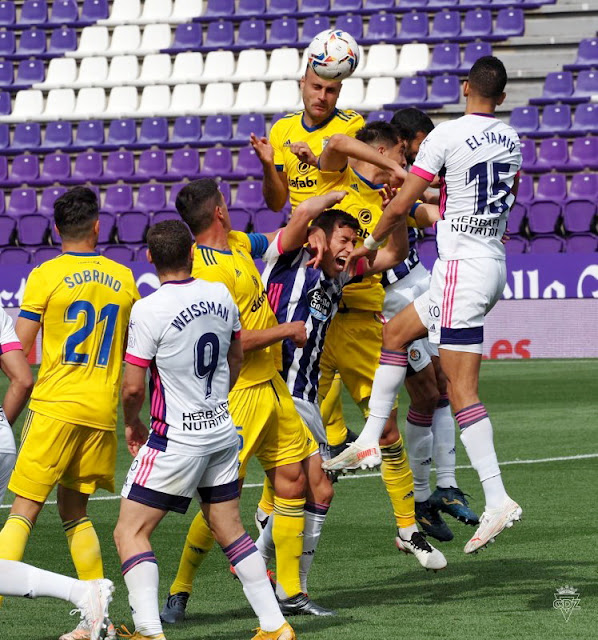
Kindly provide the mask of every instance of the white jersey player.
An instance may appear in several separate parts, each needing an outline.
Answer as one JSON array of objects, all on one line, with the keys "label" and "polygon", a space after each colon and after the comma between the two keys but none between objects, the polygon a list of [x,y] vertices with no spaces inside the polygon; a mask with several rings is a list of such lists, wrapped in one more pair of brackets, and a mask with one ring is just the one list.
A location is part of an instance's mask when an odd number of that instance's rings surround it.
[{"label": "white jersey player", "polygon": [[439,259],[434,266],[429,293],[419,297],[385,326],[383,347],[370,401],[370,416],[358,440],[338,457],[324,464],[330,470],[350,468],[359,454],[377,442],[400,386],[404,383],[407,365],[407,345],[428,333],[430,342],[438,345],[441,366],[449,381],[449,399],[461,431],[461,439],[484,488],[486,508],[477,531],[465,547],[466,554],[477,551],[520,518],[522,510],[505,492],[494,448],[492,426],[478,395],[478,382],[482,351],[484,318],[501,296],[505,283],[505,253],[501,240],[505,230],[509,211],[515,199],[521,155],[519,138],[514,130],[494,117],[495,108],[505,100],[506,71],[500,59],[488,56],[479,59],[473,66],[465,83],[466,115],[454,122],[438,126],[421,145],[413,167],[402,189],[386,209],[378,225],[363,247],[354,251],[347,266],[364,255],[371,255],[438,173],[441,180],[440,208],[442,219],[436,224]]},{"label": "white jersey player", "polygon": [[[262,630],[292,640],[295,636],[283,617],[270,585],[263,560],[241,523],[238,507],[238,437],[228,409],[228,393],[238,377],[242,360],[239,312],[225,284],[191,279],[193,241],[186,226],[181,221],[166,221],[151,228],[148,233],[148,258],[155,264],[161,284],[157,291],[134,304],[131,315],[122,394],[127,443],[134,458],[123,487],[120,517],[114,533],[136,629],[135,638],[164,639],[158,608],[158,573],[156,560],[149,541],[150,535],[168,511],[185,513],[193,496],[200,499],[204,517],[242,582],[246,596],[260,620]],[[151,431],[149,435],[139,416],[144,400],[146,371],[150,372],[150,401]]]}]

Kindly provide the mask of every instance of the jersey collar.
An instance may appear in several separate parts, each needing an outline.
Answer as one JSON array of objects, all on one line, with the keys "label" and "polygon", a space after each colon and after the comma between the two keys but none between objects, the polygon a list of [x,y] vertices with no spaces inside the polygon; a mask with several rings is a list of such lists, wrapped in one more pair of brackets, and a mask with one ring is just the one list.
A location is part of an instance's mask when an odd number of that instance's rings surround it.
[{"label": "jersey collar", "polygon": [[372,189],[377,190],[381,189],[384,187],[384,183],[378,184],[373,183],[366,178],[354,169],[353,170],[353,171],[359,178],[362,181],[369,187]]},{"label": "jersey collar", "polygon": [[494,119],[496,119],[496,115],[487,113],[483,113],[476,112],[469,114],[472,115],[489,118]]},{"label": "jersey collar", "polygon": [[63,252],[62,256],[63,255],[69,255],[79,257],[95,257],[100,256],[100,252]]},{"label": "jersey collar", "polygon": [[194,277],[188,277],[188,278],[181,280],[176,280],[166,281],[161,284],[161,286],[168,284],[172,284],[177,285],[187,284],[194,281]]},{"label": "jersey collar", "polygon": [[197,244],[196,247],[200,250],[210,250],[219,253],[223,254],[232,255],[232,251],[230,250],[222,250],[211,247],[210,246]]},{"label": "jersey collar", "polygon": [[335,117],[338,112],[338,108],[335,108],[329,117],[319,124],[312,127],[307,126],[304,119],[305,111],[302,112],[301,120],[301,124],[304,129],[308,132],[313,132],[325,126]]}]

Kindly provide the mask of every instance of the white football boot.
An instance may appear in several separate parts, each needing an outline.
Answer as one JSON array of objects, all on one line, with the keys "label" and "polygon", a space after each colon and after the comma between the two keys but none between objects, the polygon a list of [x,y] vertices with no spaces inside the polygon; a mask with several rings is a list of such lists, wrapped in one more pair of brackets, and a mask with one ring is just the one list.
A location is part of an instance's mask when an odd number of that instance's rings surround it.
[{"label": "white football boot", "polygon": [[481,549],[491,542],[506,528],[512,527],[515,522],[521,520],[522,509],[516,502],[508,497],[499,509],[485,510],[481,517],[479,526],[474,535],[467,543],[463,549],[466,554],[474,553]]}]

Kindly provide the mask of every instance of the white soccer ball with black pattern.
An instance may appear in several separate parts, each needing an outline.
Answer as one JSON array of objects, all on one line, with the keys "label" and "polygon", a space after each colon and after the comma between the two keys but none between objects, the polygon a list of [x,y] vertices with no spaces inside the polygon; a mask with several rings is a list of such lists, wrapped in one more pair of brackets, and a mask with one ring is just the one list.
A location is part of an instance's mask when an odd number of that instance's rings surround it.
[{"label": "white soccer ball with black pattern", "polygon": [[349,77],[358,67],[360,55],[359,48],[354,38],[347,32],[335,29],[323,31],[316,35],[310,44],[308,50],[308,64],[318,76],[324,79],[340,81]]}]

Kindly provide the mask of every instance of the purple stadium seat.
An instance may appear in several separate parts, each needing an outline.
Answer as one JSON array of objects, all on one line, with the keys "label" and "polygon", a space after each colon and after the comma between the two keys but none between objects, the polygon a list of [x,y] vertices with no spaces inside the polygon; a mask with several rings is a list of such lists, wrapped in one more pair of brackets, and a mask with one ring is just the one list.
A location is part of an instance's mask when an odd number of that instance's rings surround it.
[{"label": "purple stadium seat", "polygon": [[230,149],[222,147],[207,148],[203,161],[203,165],[200,174],[203,177],[210,177],[214,178],[219,177],[229,178],[232,177],[233,168],[232,163],[232,154]]},{"label": "purple stadium seat", "polygon": [[7,183],[8,186],[17,186],[23,184],[27,184],[33,181],[39,177],[39,161],[38,156],[23,154],[14,157],[11,164]]},{"label": "purple stadium seat", "polygon": [[118,217],[116,225],[118,238],[121,243],[139,243],[144,241],[146,231],[148,226],[149,218],[144,212],[138,212],[133,211],[123,213]]},{"label": "purple stadium seat", "polygon": [[527,214],[527,208],[523,203],[515,202],[509,214],[507,226],[509,236],[511,234],[515,235],[521,233],[522,226]]},{"label": "purple stadium seat", "polygon": [[16,227],[16,223],[15,219],[7,216],[0,216],[0,246],[3,247],[9,245],[13,239]]},{"label": "purple stadium seat", "polygon": [[238,120],[235,134],[233,138],[225,143],[237,146],[247,145],[251,133],[253,133],[258,137],[266,137],[266,130],[265,119],[264,114],[250,113],[240,115]]},{"label": "purple stadium seat", "polygon": [[143,262],[147,263],[148,262],[147,257],[147,245],[143,244],[138,247],[137,248],[134,255],[134,261],[137,262]]},{"label": "purple stadium seat", "polygon": [[207,17],[214,18],[225,17],[232,16],[235,12],[235,5],[234,0],[208,0],[205,12],[203,13],[202,17],[207,18]]},{"label": "purple stadium seat", "polygon": [[46,32],[42,29],[34,28],[25,30],[21,34],[18,47],[15,54],[21,57],[35,57],[44,54],[46,51]]},{"label": "purple stadium seat", "polygon": [[371,122],[380,121],[389,122],[393,115],[393,111],[389,110],[376,110],[378,111],[373,111],[368,114],[367,119],[367,123]]},{"label": "purple stadium seat", "polygon": [[458,103],[461,95],[461,83],[458,77],[454,75],[443,75],[434,77],[431,84],[430,93],[426,105],[428,108],[441,107],[447,104]]},{"label": "purple stadium seat", "polygon": [[598,38],[594,37],[581,40],[578,50],[575,62],[571,64],[564,65],[564,69],[575,71],[594,67],[598,67]]},{"label": "purple stadium seat", "polygon": [[167,144],[161,145],[166,148],[175,148],[187,145],[194,146],[198,145],[202,137],[202,130],[201,121],[198,116],[180,116],[175,119],[171,135]]},{"label": "purple stadium seat", "polygon": [[165,184],[142,184],[139,188],[135,205],[135,210],[143,211],[147,213],[151,213],[163,210],[167,208],[166,193]]},{"label": "purple stadium seat", "polygon": [[598,201],[598,175],[594,173],[580,173],[574,175],[571,180],[568,193],[568,199],[586,199],[594,202]]},{"label": "purple stadium seat", "polygon": [[461,22],[460,13],[457,11],[443,11],[434,15],[429,41],[434,41],[453,40],[459,37],[461,32]]},{"label": "purple stadium seat", "polygon": [[459,4],[459,0],[428,0],[427,7],[428,9],[432,9],[436,11],[443,9],[449,9],[455,7]]},{"label": "purple stadium seat", "polygon": [[461,74],[467,74],[475,62],[481,57],[489,55],[492,55],[492,47],[490,43],[486,42],[472,42],[466,44],[463,54],[463,60],[457,71]]},{"label": "purple stadium seat", "polygon": [[534,171],[536,162],[536,149],[534,141],[530,139],[522,139],[521,142],[522,166],[522,171]]},{"label": "purple stadium seat", "polygon": [[[408,42],[425,42],[429,40],[428,35],[429,32],[428,17],[427,13],[413,12],[404,14],[401,21],[401,29],[396,39],[389,39],[389,41],[399,42],[403,43]],[[388,15],[385,17],[396,25],[395,15]],[[370,32],[368,30],[368,37]]]},{"label": "purple stadium seat", "polygon": [[195,149],[176,149],[173,153],[170,162],[169,169],[163,179],[170,181],[179,181],[185,178],[189,180],[194,180],[200,176],[199,166],[200,164],[198,151]]},{"label": "purple stadium seat", "polygon": [[16,77],[13,84],[13,89],[26,89],[31,87],[34,83],[43,82],[45,78],[45,68],[43,60],[39,59],[31,59],[27,60],[22,60],[19,64]]},{"label": "purple stadium seat", "polygon": [[5,89],[11,89],[14,81],[14,66],[11,60],[7,60],[5,61],[0,61],[0,88]]},{"label": "purple stadium seat", "polygon": [[384,109],[396,109],[416,106],[424,106],[427,100],[427,83],[425,77],[407,77],[401,79],[399,84],[398,95],[393,103],[384,105]]},{"label": "purple stadium seat", "polygon": [[116,151],[108,154],[104,171],[102,182],[111,183],[121,180],[125,180],[129,181],[135,175],[135,164],[133,152],[129,151]]},{"label": "purple stadium seat", "polygon": [[54,0],[52,7],[52,12],[48,23],[51,25],[65,25],[77,22],[79,18],[77,0]]},{"label": "purple stadium seat", "polygon": [[362,7],[362,0],[332,0],[331,11],[336,14],[339,14],[351,12],[357,12],[361,11]]},{"label": "purple stadium seat", "polygon": [[31,123],[16,123],[13,134],[13,138],[11,146],[13,150],[18,151],[33,150],[38,148],[41,144],[41,127],[39,123],[29,122]]},{"label": "purple stadium seat", "polygon": [[248,226],[252,219],[252,216],[250,212],[244,209],[243,209],[233,207],[229,209],[229,213],[231,224],[233,230],[242,231],[246,231]]},{"label": "purple stadium seat", "polygon": [[267,233],[275,231],[285,224],[286,220],[286,214],[284,211],[274,212],[268,209],[262,209],[254,212],[253,219],[254,231],[261,233]]},{"label": "purple stadium seat", "polygon": [[[8,158],[5,156],[0,156],[0,182],[4,183],[8,181]],[[2,199],[0,197],[0,202]]]},{"label": "purple stadium seat", "polygon": [[387,10],[395,8],[395,0],[364,0],[364,10]]},{"label": "purple stadium seat", "polygon": [[330,0],[302,0],[300,10],[300,14],[310,15],[316,13],[327,12],[330,7]]},{"label": "purple stadium seat", "polygon": [[171,220],[179,220],[181,219],[178,213],[174,211],[160,211],[152,215],[151,220],[151,224],[154,225],[160,222]]},{"label": "purple stadium seat", "polygon": [[564,242],[562,238],[552,234],[550,235],[538,236],[530,240],[529,249],[529,253],[538,254],[550,254],[562,252],[564,247]]},{"label": "purple stadium seat", "polygon": [[77,32],[74,28],[68,27],[62,27],[64,28],[54,29],[51,34],[46,57],[51,57],[61,55],[67,52],[76,50],[78,45]]},{"label": "purple stadium seat", "polygon": [[596,203],[586,200],[571,200],[566,202],[563,208],[563,224],[564,228],[567,233],[586,232],[593,230],[593,224],[597,213]]},{"label": "purple stadium seat", "polygon": [[132,187],[128,185],[122,185],[109,185],[106,190],[104,201],[102,206],[102,210],[116,214],[121,213],[126,211],[130,211],[134,209]]},{"label": "purple stadium seat", "polygon": [[468,39],[470,40],[487,38],[492,32],[492,15],[489,9],[470,9],[465,14],[463,23],[463,27],[461,31],[460,40]]},{"label": "purple stadium seat", "polygon": [[573,99],[580,102],[588,102],[594,95],[598,95],[598,71],[594,70],[583,70],[578,73],[575,89],[572,96]]},{"label": "purple stadium seat", "polygon": [[548,137],[556,135],[567,135],[571,125],[571,107],[567,104],[550,104],[545,106],[542,116],[542,121],[541,125],[534,135],[544,137]]},{"label": "purple stadium seat", "polygon": [[98,120],[87,120],[78,123],[77,129],[74,142],[72,146],[73,150],[80,150],[96,148],[100,148],[104,142],[104,125],[102,121]]},{"label": "purple stadium seat", "polygon": [[554,233],[561,214],[561,207],[559,203],[547,200],[542,202],[538,201],[531,203],[528,207],[527,216],[528,226],[531,234],[537,234]]},{"label": "purple stadium seat", "polygon": [[51,151],[60,149],[68,151],[72,145],[73,139],[72,123],[63,121],[53,121],[46,124],[43,141],[39,147],[39,151]]},{"label": "purple stadium seat", "polygon": [[266,43],[266,24],[264,20],[258,19],[251,19],[247,20],[243,20],[240,24],[237,33],[236,48],[244,48],[259,47]]},{"label": "purple stadium seat", "polygon": [[49,221],[46,217],[35,214],[21,216],[17,221],[17,235],[20,244],[28,246],[34,246],[43,244],[49,232]]},{"label": "purple stadium seat", "polygon": [[12,55],[15,51],[16,45],[16,39],[14,31],[0,31],[0,56],[8,56]]},{"label": "purple stadium seat", "polygon": [[173,54],[186,51],[195,51],[201,48],[203,37],[201,24],[195,23],[185,23],[177,25],[171,47],[170,47],[162,51]]},{"label": "purple stadium seat", "polygon": [[535,199],[538,200],[549,200],[560,203],[566,200],[567,196],[567,189],[566,176],[562,174],[543,174],[538,180]]},{"label": "purple stadium seat", "polygon": [[258,178],[262,178],[263,174],[263,168],[261,162],[253,148],[249,146],[241,148],[239,152],[236,165],[233,172],[233,176],[238,179],[244,179],[248,177]]},{"label": "purple stadium seat", "polygon": [[56,183],[64,183],[70,176],[71,169],[70,156],[67,154],[57,152],[44,156],[42,169],[38,179],[31,181],[31,185],[50,185]]},{"label": "purple stadium seat", "polygon": [[124,245],[108,245],[103,248],[102,255],[107,258],[115,261],[121,263],[128,263],[133,261],[134,257],[134,252],[131,248]]},{"label": "purple stadium seat", "polygon": [[228,207],[231,205],[231,188],[229,183],[222,180],[219,184],[219,189],[221,192]]},{"label": "purple stadium seat", "polygon": [[17,247],[8,247],[3,249],[0,254],[0,264],[7,265],[20,265],[29,264],[31,256],[30,252],[23,248]]},{"label": "purple stadium seat", "polygon": [[10,92],[6,91],[0,91],[0,115],[7,115],[11,113],[12,106],[11,103],[11,96]]},{"label": "purple stadium seat", "polygon": [[204,128],[202,137],[200,143],[204,146],[211,146],[216,143],[221,143],[232,138],[232,117],[229,115],[212,115],[207,117],[204,123]]},{"label": "purple stadium seat", "polygon": [[25,0],[21,8],[21,13],[19,21],[19,25],[44,25],[47,21],[48,8],[45,0]]},{"label": "purple stadium seat", "polygon": [[210,22],[208,25],[204,47],[206,50],[228,49],[233,45],[234,35],[234,30],[233,23],[228,21],[218,21],[216,22]]},{"label": "purple stadium seat", "polygon": [[9,152],[10,144],[10,129],[8,123],[0,123],[0,154],[7,152]]},{"label": "purple stadium seat", "polygon": [[174,184],[170,189],[170,193],[168,201],[167,208],[168,209],[173,211],[176,210],[176,198],[181,189],[185,187],[186,183],[179,182],[181,183]]},{"label": "purple stadium seat", "polygon": [[266,0],[240,0],[234,15],[238,16],[258,16],[267,13],[267,5]]},{"label": "purple stadium seat", "polygon": [[298,7],[298,0],[270,0],[268,9],[268,13],[272,15],[291,15],[297,13]]},{"label": "purple stadium seat", "polygon": [[81,22],[95,23],[96,21],[108,18],[110,13],[109,2],[108,0],[84,0],[81,12],[81,16],[80,18]]},{"label": "purple stadium seat", "polygon": [[322,31],[330,28],[330,22],[328,17],[324,16],[315,16],[311,15],[304,20],[301,36],[298,40],[298,43],[305,46],[310,43],[315,36]]},{"label": "purple stadium seat", "polygon": [[53,246],[47,246],[45,247],[41,247],[35,250],[32,258],[31,263],[37,266],[47,261],[55,258],[62,254],[60,248]]},{"label": "purple stadium seat", "polygon": [[460,65],[460,49],[458,43],[444,43],[435,45],[433,49],[430,63],[427,69],[419,72],[422,75],[432,75],[446,73],[456,72]]},{"label": "purple stadium seat", "polygon": [[43,189],[40,199],[40,203],[38,209],[39,214],[47,216],[53,216],[54,212],[54,204],[55,200],[67,191],[66,187],[60,186],[51,186]]},{"label": "purple stadium seat", "polygon": [[363,21],[361,15],[338,15],[340,16],[336,19],[335,28],[343,30],[353,36],[359,42],[363,37]]},{"label": "purple stadium seat", "polygon": [[262,185],[261,181],[245,181],[238,184],[234,205],[235,208],[243,208],[253,210],[266,208],[266,204],[262,192]]},{"label": "purple stadium seat", "polygon": [[268,45],[275,46],[291,46],[298,42],[298,28],[296,19],[284,17],[273,20],[270,29],[270,34],[268,40]]},{"label": "purple stadium seat", "polygon": [[504,39],[517,36],[523,36],[525,29],[525,19],[523,10],[519,8],[510,8],[504,8],[499,10],[496,17],[496,23],[493,32],[493,39]]},{"label": "purple stadium seat", "polygon": [[514,255],[519,254],[526,253],[528,249],[528,242],[523,238],[516,236],[512,236],[505,244],[505,251],[507,255]]},{"label": "purple stadium seat", "polygon": [[135,119],[121,119],[119,120],[112,120],[110,123],[105,143],[99,145],[99,148],[108,150],[113,149],[117,149],[135,144],[137,140],[137,132]]},{"label": "purple stadium seat", "polygon": [[158,179],[163,178],[167,172],[167,160],[165,151],[160,149],[147,149],[140,154],[137,170],[132,178],[138,182],[146,182],[152,179]]},{"label": "purple stadium seat", "polygon": [[96,183],[101,183],[103,179],[103,162],[102,155],[98,152],[81,152],[76,157],[70,179],[64,181],[68,184],[83,184],[87,182]]},{"label": "purple stadium seat", "polygon": [[154,146],[152,145],[161,146],[168,142],[168,119],[160,116],[155,118],[147,118],[142,120],[138,140],[136,144],[126,145],[130,148],[139,149]]},{"label": "purple stadium seat", "polygon": [[566,253],[591,253],[598,250],[598,236],[594,234],[576,234],[567,238],[566,243]]},{"label": "purple stadium seat", "polygon": [[521,135],[534,135],[538,129],[540,120],[538,107],[534,106],[526,106],[522,107],[513,107],[510,118],[510,125]]},{"label": "purple stadium seat", "polygon": [[542,97],[533,98],[528,101],[532,104],[549,104],[565,100],[573,94],[574,86],[573,73],[560,71],[558,72],[552,72],[547,74],[544,84]]},{"label": "purple stadium seat", "polygon": [[535,166],[535,171],[548,172],[552,170],[566,168],[568,159],[568,144],[566,139],[560,138],[551,138],[542,140],[539,147],[537,160]]},{"label": "purple stadium seat", "polygon": [[568,133],[571,135],[576,135],[598,134],[598,104],[580,104],[575,108],[574,121]]},{"label": "purple stadium seat", "polygon": [[13,1],[4,1],[0,3],[0,28],[10,27],[14,25],[16,20],[16,3]]},{"label": "purple stadium seat", "polygon": [[[393,43],[397,41],[397,21],[395,16],[391,14],[381,13],[377,13],[370,16],[366,34],[362,44]],[[427,18],[425,21],[427,35]],[[422,14],[418,14],[421,18]]]},{"label": "purple stadium seat", "polygon": [[534,182],[532,176],[524,174],[520,175],[518,191],[517,192],[517,202],[526,203],[533,201],[534,197]]}]

